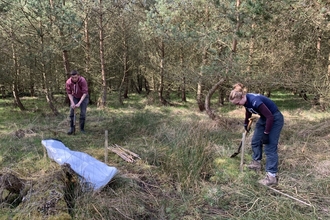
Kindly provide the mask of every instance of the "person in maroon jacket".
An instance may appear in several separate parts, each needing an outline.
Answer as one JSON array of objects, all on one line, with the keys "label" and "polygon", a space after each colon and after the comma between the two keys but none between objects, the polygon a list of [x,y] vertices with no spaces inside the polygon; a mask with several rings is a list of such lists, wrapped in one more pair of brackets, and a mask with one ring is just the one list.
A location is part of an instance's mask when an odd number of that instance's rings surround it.
[{"label": "person in maroon jacket", "polygon": [[74,130],[74,109],[80,107],[80,117],[79,119],[80,131],[84,133],[85,131],[84,129],[86,116],[87,106],[89,102],[88,86],[85,78],[79,75],[78,71],[74,70],[72,70],[70,74],[70,78],[66,81],[66,90],[68,97],[70,101],[70,129],[67,134],[69,135],[73,134]]},{"label": "person in maroon jacket", "polygon": [[244,106],[246,110],[245,115],[244,127],[246,131],[249,118],[254,114],[260,115],[255,128],[251,143],[253,153],[252,156],[252,162],[247,167],[257,171],[261,170],[261,162],[263,150],[263,145],[266,158],[266,178],[259,181],[259,183],[269,186],[278,184],[278,175],[277,177],[278,169],[278,143],[281,131],[284,124],[284,118],[282,114],[275,103],[267,97],[260,94],[248,93],[244,88],[243,84],[238,83],[233,86],[234,88],[231,92],[229,98],[230,102],[236,105]]}]

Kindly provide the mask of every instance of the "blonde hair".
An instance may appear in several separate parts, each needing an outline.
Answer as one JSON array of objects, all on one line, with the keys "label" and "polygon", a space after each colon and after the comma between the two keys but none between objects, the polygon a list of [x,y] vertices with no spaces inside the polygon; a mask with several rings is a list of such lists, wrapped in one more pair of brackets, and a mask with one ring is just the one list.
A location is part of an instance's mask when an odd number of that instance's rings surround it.
[{"label": "blonde hair", "polygon": [[231,101],[235,99],[242,99],[243,97],[247,92],[247,90],[242,83],[237,83],[233,85],[233,90],[230,92],[229,99]]}]

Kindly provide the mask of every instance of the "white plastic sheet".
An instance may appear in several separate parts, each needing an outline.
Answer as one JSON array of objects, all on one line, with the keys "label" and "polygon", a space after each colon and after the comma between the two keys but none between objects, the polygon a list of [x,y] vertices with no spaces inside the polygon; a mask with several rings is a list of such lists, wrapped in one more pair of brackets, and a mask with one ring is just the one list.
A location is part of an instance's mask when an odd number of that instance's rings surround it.
[{"label": "white plastic sheet", "polygon": [[42,144],[47,150],[48,157],[52,159],[59,164],[62,165],[66,163],[70,165],[73,170],[83,178],[85,182],[92,186],[94,190],[98,190],[105,186],[117,173],[119,171],[115,167],[111,167],[104,163],[100,161],[85,153],[76,151],[72,151],[61,142],[62,141],[51,139],[41,140]]}]

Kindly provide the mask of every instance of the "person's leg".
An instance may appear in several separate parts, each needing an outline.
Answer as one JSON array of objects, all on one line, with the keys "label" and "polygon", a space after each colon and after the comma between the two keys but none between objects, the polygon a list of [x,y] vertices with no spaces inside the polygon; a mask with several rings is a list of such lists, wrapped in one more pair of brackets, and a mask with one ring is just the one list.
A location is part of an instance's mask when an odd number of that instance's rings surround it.
[{"label": "person's leg", "polygon": [[269,144],[265,145],[264,147],[266,158],[266,172],[273,174],[276,174],[278,171],[278,143],[280,136],[280,134],[284,124],[284,120],[283,115],[280,113],[282,112],[278,112],[274,114],[274,122],[271,130],[269,136]]},{"label": "person's leg", "polygon": [[270,132],[269,140],[270,140],[269,144],[265,145],[264,150],[265,148],[266,162],[266,178],[259,181],[261,184],[269,186],[272,185],[277,185],[278,183],[278,175],[277,177],[278,169],[278,143],[281,131],[284,124],[284,120],[283,115],[279,112],[278,112],[274,114],[274,121],[273,126]]},{"label": "person's leg", "polygon": [[261,168],[260,160],[262,159],[262,146],[261,142],[263,134],[265,127],[265,119],[263,118],[259,118],[256,124],[254,132],[251,143],[252,153],[252,162],[247,167],[254,170],[259,171]]},{"label": "person's leg", "polygon": [[70,111],[69,115],[70,119],[70,128],[68,132],[66,133],[69,135],[73,134],[74,132],[74,111],[71,107],[70,105]]},{"label": "person's leg", "polygon": [[[66,133],[69,135],[73,134],[75,132],[74,119],[75,121],[74,117],[74,113],[75,115],[74,109],[71,108],[71,102],[70,105],[70,116],[69,114],[70,120],[70,130]],[[74,97],[73,96],[73,100],[76,105],[79,101],[80,100],[76,98]]]},{"label": "person's leg", "polygon": [[262,146],[261,142],[264,132],[266,120],[265,119],[260,117],[257,122],[255,128],[251,143],[251,147],[253,152],[252,157],[252,159],[256,161],[260,161],[262,158]]},{"label": "person's leg", "polygon": [[87,106],[89,102],[89,98],[87,95],[81,104],[80,107],[80,119],[79,121],[80,125],[80,129],[83,133],[85,130],[84,131],[85,124],[86,114],[87,110]]}]

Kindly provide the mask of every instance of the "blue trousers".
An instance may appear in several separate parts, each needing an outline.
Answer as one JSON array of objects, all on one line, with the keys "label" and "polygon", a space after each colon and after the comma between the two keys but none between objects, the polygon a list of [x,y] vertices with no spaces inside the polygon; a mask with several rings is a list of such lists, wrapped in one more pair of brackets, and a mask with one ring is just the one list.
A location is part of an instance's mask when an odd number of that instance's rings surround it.
[{"label": "blue trousers", "polygon": [[266,164],[265,168],[266,172],[274,173],[274,174],[278,172],[278,143],[280,136],[280,134],[284,124],[284,118],[281,112],[279,111],[273,114],[274,118],[273,125],[269,134],[269,144],[262,145],[262,138],[263,137],[266,123],[266,118],[262,117],[259,118],[256,124],[254,134],[252,138],[251,145],[253,154],[252,155],[253,160],[262,160],[263,147],[265,154],[266,158]]}]

